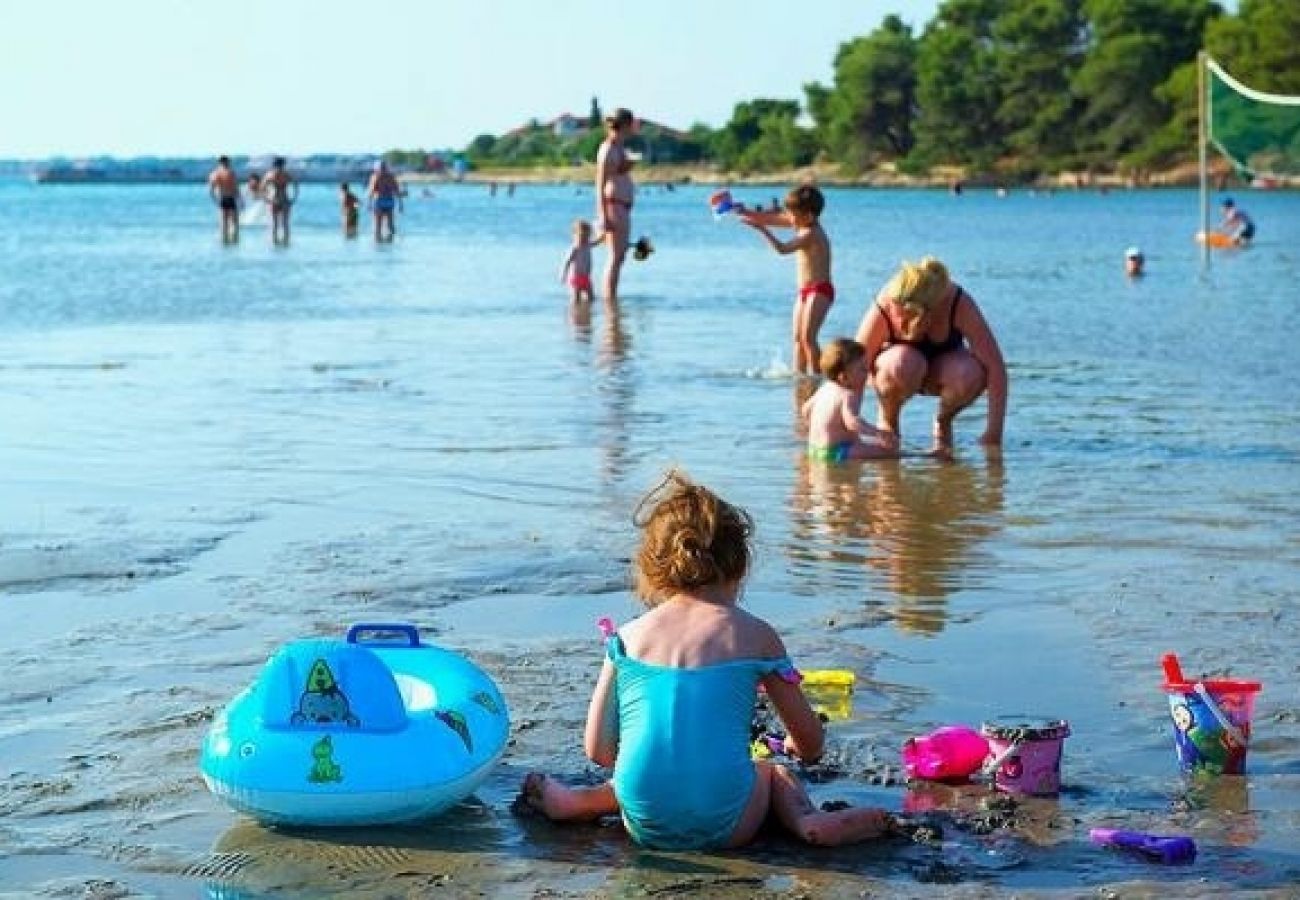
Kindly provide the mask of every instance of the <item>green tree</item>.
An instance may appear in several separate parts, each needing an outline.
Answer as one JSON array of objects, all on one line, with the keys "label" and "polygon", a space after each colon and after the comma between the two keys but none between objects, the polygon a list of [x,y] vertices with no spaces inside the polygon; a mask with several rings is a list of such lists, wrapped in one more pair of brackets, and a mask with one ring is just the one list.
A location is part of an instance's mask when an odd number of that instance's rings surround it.
[{"label": "green tree", "polygon": [[1073,91],[1083,105],[1081,120],[1082,151],[1093,161],[1108,164],[1148,144],[1148,156],[1151,139],[1169,119],[1173,110],[1159,89],[1179,65],[1195,59],[1206,24],[1218,9],[1208,0],[1085,0],[1084,9],[1090,21],[1093,43],[1072,82]]},{"label": "green tree", "polygon": [[740,165],[742,158],[752,145],[758,142],[763,136],[763,120],[787,118],[793,122],[799,114],[798,101],[766,99],[757,99],[737,104],[728,123],[713,136],[712,152],[719,164],[726,168],[734,168]]},{"label": "green tree", "polygon": [[916,145],[911,156],[924,163],[970,163],[986,169],[999,155],[1003,144],[996,114],[1002,99],[991,27],[1001,3],[996,0],[945,0],[918,43],[916,66],[918,115],[915,123]]},{"label": "green tree", "polygon": [[905,155],[913,145],[912,127],[916,104],[916,41],[909,27],[896,15],[888,15],[873,33],[841,45],[834,60],[834,86],[820,111],[824,118],[817,122],[819,133],[823,134],[833,155],[852,168],[860,170],[881,156],[896,157]]},{"label": "green tree", "polygon": [[770,113],[759,120],[759,134],[757,139],[746,147],[739,160],[739,168],[751,171],[760,171],[787,168],[804,165],[812,161],[816,151],[815,138],[810,131],[799,126],[796,121],[798,106],[792,103],[789,107]]},{"label": "green tree", "polygon": [[1300,95],[1300,3],[1295,0],[1241,0],[1238,16],[1215,19],[1207,28],[1205,41],[1208,52],[1235,77],[1257,89],[1275,93]]},{"label": "green tree", "polygon": [[1070,82],[1084,53],[1084,26],[1077,0],[1007,0],[992,29],[997,43],[997,70],[1000,78],[1002,99],[998,111],[998,122],[1005,130],[1008,146],[1026,159],[1046,161],[1051,168],[1067,162],[1075,151],[1077,106],[1070,89]]}]

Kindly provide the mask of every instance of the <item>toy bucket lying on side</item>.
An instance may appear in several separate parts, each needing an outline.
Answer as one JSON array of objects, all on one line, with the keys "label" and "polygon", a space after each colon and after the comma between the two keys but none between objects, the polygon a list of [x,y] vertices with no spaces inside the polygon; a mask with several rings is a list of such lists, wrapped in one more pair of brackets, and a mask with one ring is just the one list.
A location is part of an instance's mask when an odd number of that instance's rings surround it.
[{"label": "toy bucket lying on side", "polygon": [[1068,723],[1062,719],[1014,715],[999,717],[981,724],[981,733],[989,742],[991,757],[984,770],[992,772],[996,789],[1012,793],[1040,796],[1055,796],[1059,791],[1064,739],[1071,733]]},{"label": "toy bucket lying on side", "polygon": [[955,725],[942,727],[927,735],[910,739],[904,743],[901,755],[907,777],[941,781],[964,781],[980,771],[989,756],[989,743],[984,736],[965,726]]}]

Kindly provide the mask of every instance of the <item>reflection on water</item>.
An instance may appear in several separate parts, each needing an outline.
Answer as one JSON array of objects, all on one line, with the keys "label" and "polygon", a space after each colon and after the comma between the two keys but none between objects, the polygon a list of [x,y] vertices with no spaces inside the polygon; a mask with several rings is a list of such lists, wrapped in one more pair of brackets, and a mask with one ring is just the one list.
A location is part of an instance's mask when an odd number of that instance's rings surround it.
[{"label": "reflection on water", "polygon": [[791,505],[793,542],[787,550],[793,566],[810,588],[825,588],[827,579],[834,587],[865,591],[869,596],[883,588],[893,596],[888,615],[903,630],[933,634],[945,627],[947,597],[955,590],[977,584],[990,564],[979,553],[979,544],[999,530],[1004,500],[1005,475],[1000,455],[990,454],[980,469],[963,462],[917,464],[908,460],[831,466],[799,456]]},{"label": "reflection on water", "polygon": [[625,326],[622,308],[606,305],[601,325],[600,340],[595,359],[596,391],[600,407],[596,418],[601,478],[607,486],[620,483],[629,470],[629,420],[635,398],[635,375],[629,363],[632,345],[631,337]]},{"label": "reflection on water", "polygon": [[1260,837],[1259,825],[1251,806],[1248,778],[1244,776],[1221,776],[1213,777],[1195,776],[1188,778],[1187,788],[1174,805],[1199,818],[1205,818],[1214,823],[1218,839],[1231,846],[1242,847],[1253,845]]}]

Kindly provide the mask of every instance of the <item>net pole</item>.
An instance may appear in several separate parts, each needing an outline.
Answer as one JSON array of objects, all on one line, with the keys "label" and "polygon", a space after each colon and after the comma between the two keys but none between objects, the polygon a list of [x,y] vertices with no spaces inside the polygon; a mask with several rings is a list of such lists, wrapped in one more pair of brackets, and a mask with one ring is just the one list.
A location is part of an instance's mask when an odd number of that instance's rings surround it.
[{"label": "net pole", "polygon": [[1208,173],[1208,136],[1209,100],[1207,69],[1208,54],[1201,49],[1198,53],[1198,141],[1200,208],[1202,239],[1201,243],[1202,271],[1208,270],[1210,263]]}]

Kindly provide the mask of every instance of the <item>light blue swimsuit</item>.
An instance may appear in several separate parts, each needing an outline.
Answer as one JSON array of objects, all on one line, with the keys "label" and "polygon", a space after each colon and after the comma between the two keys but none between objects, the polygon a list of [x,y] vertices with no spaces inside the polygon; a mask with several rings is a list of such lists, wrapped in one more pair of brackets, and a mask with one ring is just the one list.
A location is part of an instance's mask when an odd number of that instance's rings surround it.
[{"label": "light blue swimsuit", "polygon": [[725,846],[734,831],[752,793],[756,773],[750,752],[750,729],[759,679],[772,671],[794,671],[788,659],[739,659],[697,668],[680,668],[646,663],[628,656],[620,636],[610,636],[606,653],[615,666],[619,727],[619,749],[612,783],[628,830],[637,844],[660,849],[694,849]]}]

